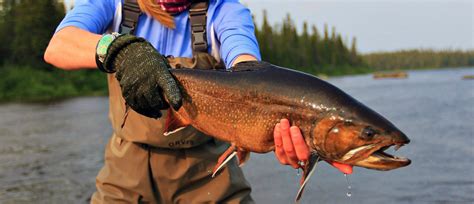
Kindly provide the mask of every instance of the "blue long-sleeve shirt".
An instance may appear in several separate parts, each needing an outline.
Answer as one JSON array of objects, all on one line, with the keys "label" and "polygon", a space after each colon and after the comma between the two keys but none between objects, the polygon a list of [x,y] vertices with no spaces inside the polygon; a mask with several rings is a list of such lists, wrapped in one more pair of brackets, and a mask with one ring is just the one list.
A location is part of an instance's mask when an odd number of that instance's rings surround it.
[{"label": "blue long-sleeve shirt", "polygon": [[[254,26],[250,11],[236,0],[211,0],[209,4],[207,19],[207,36],[210,52],[212,47],[216,48],[220,56],[228,69],[237,56],[243,54],[249,54],[254,56],[260,60],[260,54],[257,41],[254,32]],[[158,51],[158,52],[166,56],[171,55],[178,57],[192,57],[191,38],[190,23],[187,10],[174,17],[176,25],[176,29],[170,29],[165,27],[150,16],[145,14],[140,16],[135,35],[146,38]],[[65,17],[58,27],[57,31],[68,26],[73,26],[98,34],[102,34],[111,30],[117,31],[120,23],[122,0],[76,0],[74,8]]]}]

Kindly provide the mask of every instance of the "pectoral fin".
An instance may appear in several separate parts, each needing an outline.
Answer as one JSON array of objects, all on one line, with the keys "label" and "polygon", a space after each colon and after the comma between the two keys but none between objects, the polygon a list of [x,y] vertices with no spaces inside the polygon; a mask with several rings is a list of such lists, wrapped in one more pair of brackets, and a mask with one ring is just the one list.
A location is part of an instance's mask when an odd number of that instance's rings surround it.
[{"label": "pectoral fin", "polygon": [[190,124],[186,122],[185,122],[179,117],[175,114],[175,110],[174,112],[171,108],[167,111],[167,113],[163,136],[168,136],[179,131],[184,129],[185,128]]},{"label": "pectoral fin", "polygon": [[300,182],[300,187],[297,194],[295,199],[295,203],[298,203],[300,200],[305,187],[310,178],[314,172],[316,168],[317,164],[319,160],[319,156],[315,155],[317,154],[312,154],[309,160],[308,160],[303,168],[303,175]]}]

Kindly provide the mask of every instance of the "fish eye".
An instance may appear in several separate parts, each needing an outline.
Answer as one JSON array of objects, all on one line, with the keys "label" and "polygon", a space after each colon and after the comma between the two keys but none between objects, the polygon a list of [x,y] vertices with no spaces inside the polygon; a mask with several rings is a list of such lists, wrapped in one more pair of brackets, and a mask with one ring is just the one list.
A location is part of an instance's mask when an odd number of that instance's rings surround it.
[{"label": "fish eye", "polygon": [[363,139],[371,139],[377,134],[376,129],[375,131],[372,127],[368,126],[364,128],[361,133],[360,136]]}]

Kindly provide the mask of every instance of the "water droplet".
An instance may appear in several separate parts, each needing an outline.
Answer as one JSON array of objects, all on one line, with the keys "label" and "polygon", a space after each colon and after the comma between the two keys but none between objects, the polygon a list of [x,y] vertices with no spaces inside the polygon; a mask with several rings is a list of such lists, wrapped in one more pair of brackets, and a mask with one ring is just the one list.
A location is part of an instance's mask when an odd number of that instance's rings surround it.
[{"label": "water droplet", "polygon": [[348,192],[346,194],[347,197],[351,197],[352,195],[351,189],[352,189],[349,179],[347,174],[344,174],[344,176],[346,179]]}]

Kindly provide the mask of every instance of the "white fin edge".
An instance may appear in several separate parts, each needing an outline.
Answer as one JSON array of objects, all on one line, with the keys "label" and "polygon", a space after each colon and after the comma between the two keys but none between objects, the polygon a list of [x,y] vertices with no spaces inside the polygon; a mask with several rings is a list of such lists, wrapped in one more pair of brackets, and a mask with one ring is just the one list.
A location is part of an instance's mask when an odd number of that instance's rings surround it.
[{"label": "white fin edge", "polygon": [[178,128],[172,131],[163,133],[164,136],[166,137],[179,131],[183,130],[183,129],[187,127],[181,127],[179,128]]},{"label": "white fin edge", "polygon": [[213,173],[211,177],[214,178],[217,173],[218,172],[234,157],[238,154],[237,153],[235,150],[232,154],[227,157],[221,165],[219,165],[219,166]]},{"label": "white fin edge", "polygon": [[[305,179],[303,183],[300,187],[296,196],[295,203],[299,203],[299,200],[301,199],[301,195],[304,188],[307,183],[313,174],[316,168],[318,163],[319,163],[319,157],[318,157],[315,162],[315,164],[311,170],[308,175]],[[300,199],[298,199],[299,197]]]}]

